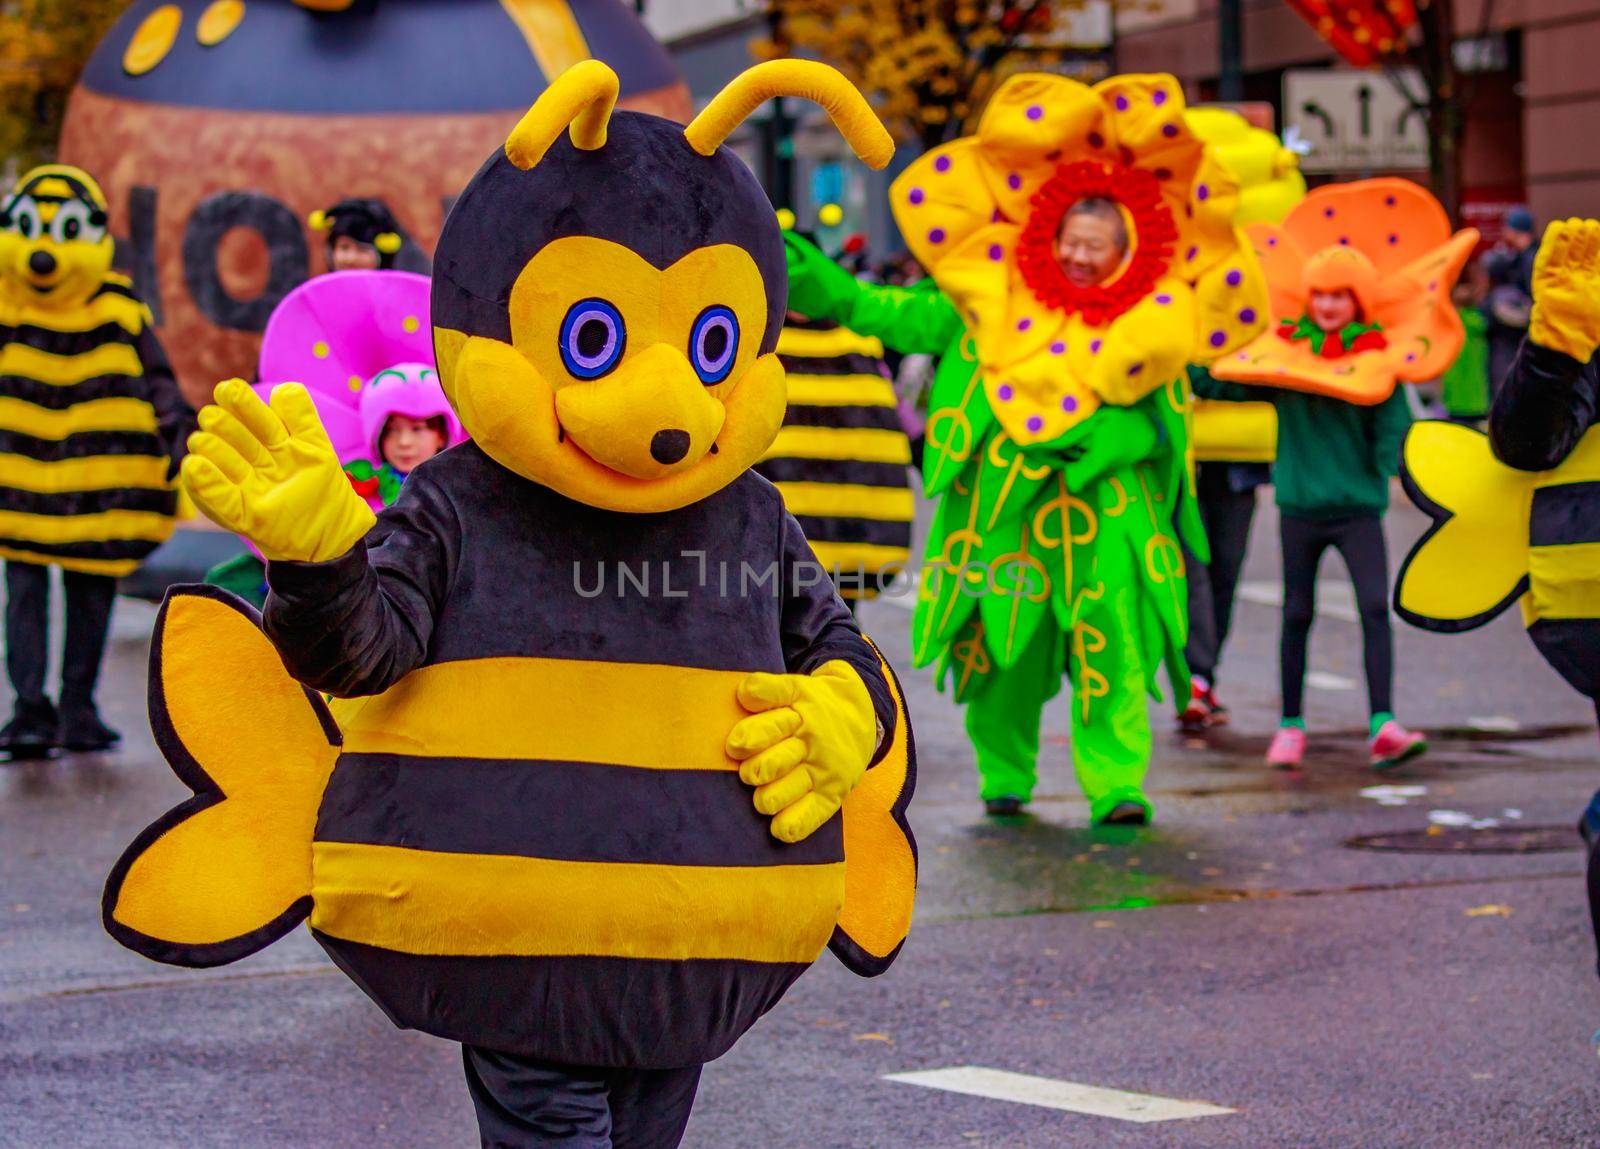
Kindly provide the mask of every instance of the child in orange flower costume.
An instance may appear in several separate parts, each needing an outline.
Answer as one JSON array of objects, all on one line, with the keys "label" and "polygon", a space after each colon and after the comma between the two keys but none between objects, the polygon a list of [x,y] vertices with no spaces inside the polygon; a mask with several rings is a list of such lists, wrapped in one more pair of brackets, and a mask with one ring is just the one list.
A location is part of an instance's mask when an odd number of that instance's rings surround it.
[{"label": "child in orange flower costume", "polygon": [[1214,365],[1214,379],[1254,386],[1199,382],[1200,392],[1212,398],[1259,398],[1266,386],[1279,412],[1279,447],[1275,480],[1283,550],[1284,618],[1281,648],[1282,723],[1267,753],[1270,766],[1299,767],[1307,741],[1302,707],[1307,645],[1314,610],[1317,567],[1326,548],[1337,548],[1349,569],[1360,613],[1371,718],[1370,761],[1385,770],[1426,751],[1424,739],[1395,720],[1392,710],[1393,655],[1389,616],[1388,557],[1381,524],[1411,414],[1397,383],[1435,378],[1448,368],[1461,349],[1465,336],[1449,294],[1479,238],[1470,228],[1452,235],[1444,210],[1428,192],[1407,180],[1381,179],[1316,189],[1280,225],[1256,224],[1248,230],[1267,276],[1276,328]]}]

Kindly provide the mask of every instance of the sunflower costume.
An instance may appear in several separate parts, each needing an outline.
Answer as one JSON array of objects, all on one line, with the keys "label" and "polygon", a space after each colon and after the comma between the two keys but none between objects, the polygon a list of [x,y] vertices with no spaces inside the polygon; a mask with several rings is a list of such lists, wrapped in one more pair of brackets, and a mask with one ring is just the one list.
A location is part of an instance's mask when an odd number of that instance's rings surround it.
[{"label": "sunflower costume", "polygon": [[[905,351],[943,352],[933,385],[923,471],[927,493],[938,497],[913,624],[913,654],[966,709],[986,800],[1030,797],[1035,778],[1040,712],[1068,669],[1073,688],[1073,762],[1096,821],[1129,804],[1149,813],[1141,787],[1151,744],[1145,699],[1163,662],[1180,673],[1186,626],[1184,567],[1177,536],[1205,555],[1188,479],[1186,363],[1225,354],[1249,341],[1266,323],[1264,284],[1252,252],[1232,223],[1238,184],[1186,127],[1180,84],[1170,76],[1119,76],[1091,88],[1060,77],[1023,74],[999,88],[974,135],[933,150],[911,165],[890,190],[896,220],[930,279],[908,290],[861,286],[790,236],[792,303]],[[1120,274],[1099,287],[1073,287],[1054,262],[1052,248],[1063,217],[1076,202],[1090,197],[1115,201],[1128,225],[1133,250]]]}]

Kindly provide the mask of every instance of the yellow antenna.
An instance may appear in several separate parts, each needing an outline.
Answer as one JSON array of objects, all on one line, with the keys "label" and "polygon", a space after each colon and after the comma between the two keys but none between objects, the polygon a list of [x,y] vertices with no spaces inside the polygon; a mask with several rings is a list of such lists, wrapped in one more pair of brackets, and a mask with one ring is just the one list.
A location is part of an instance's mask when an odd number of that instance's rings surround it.
[{"label": "yellow antenna", "polygon": [[731,81],[685,129],[686,138],[697,153],[709,157],[760,104],[776,96],[790,96],[807,99],[821,106],[860,159],[875,170],[886,166],[894,153],[893,139],[861,94],[838,70],[817,61],[786,59],[759,63]]},{"label": "yellow antenna", "polygon": [[574,146],[582,150],[598,150],[606,143],[608,122],[619,94],[619,81],[615,72],[603,62],[590,59],[573,65],[552,82],[510,134],[504,147],[508,158],[521,170],[530,170],[539,163],[563,130],[568,130]]}]

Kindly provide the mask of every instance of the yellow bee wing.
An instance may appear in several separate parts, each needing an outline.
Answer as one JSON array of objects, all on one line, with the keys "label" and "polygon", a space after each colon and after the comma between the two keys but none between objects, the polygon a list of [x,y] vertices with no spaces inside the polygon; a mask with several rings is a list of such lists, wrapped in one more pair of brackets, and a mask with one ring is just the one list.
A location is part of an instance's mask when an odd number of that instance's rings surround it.
[{"label": "yellow bee wing", "polygon": [[842,809],[845,851],[845,901],[830,944],[835,956],[857,975],[872,977],[885,971],[898,955],[910,929],[917,879],[917,852],[906,814],[915,786],[916,770],[914,738],[901,687],[890,666],[880,657],[880,663],[896,704],[898,719],[890,748],[845,801]]},{"label": "yellow bee wing", "polygon": [[1414,626],[1442,633],[1460,633],[1486,624],[1523,595],[1529,587],[1529,531],[1534,475],[1509,468],[1494,458],[1486,435],[1471,428],[1430,420],[1413,425],[1403,445],[1401,478],[1408,496],[1434,523],[1403,562],[1395,590],[1395,610]]},{"label": "yellow bee wing", "polygon": [[171,964],[200,967],[229,963],[265,947],[306,919],[311,907],[311,840],[321,796],[338,753],[339,731],[319,698],[291,679],[249,606],[226,592],[206,586],[171,592],[163,604],[153,635],[149,681],[149,715],[157,742],[176,774],[195,794],[148,827],[120,858],[107,881],[102,904],[103,925],[118,942],[147,957]]}]

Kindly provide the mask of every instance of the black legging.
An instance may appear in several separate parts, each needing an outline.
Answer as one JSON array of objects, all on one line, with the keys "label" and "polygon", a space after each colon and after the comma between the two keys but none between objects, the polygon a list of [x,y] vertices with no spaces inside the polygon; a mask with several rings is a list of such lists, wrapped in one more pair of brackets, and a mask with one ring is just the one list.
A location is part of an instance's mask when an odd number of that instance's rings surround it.
[{"label": "black legging", "polygon": [[1323,553],[1330,545],[1342,555],[1353,584],[1363,632],[1364,657],[1370,710],[1373,715],[1392,711],[1393,649],[1390,623],[1387,551],[1380,517],[1363,515],[1324,520],[1304,518],[1283,514],[1280,519],[1284,592],[1283,624],[1280,657],[1283,718],[1301,719],[1309,632],[1315,616],[1315,590],[1318,566]]},{"label": "black legging", "polygon": [[[8,673],[19,702],[37,706],[46,702],[45,679],[48,662],[50,567],[8,560],[5,565],[8,600],[5,621]],[[63,571],[66,604],[61,703],[69,707],[92,705],[104,653],[118,584],[110,576]]]}]

